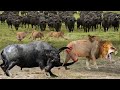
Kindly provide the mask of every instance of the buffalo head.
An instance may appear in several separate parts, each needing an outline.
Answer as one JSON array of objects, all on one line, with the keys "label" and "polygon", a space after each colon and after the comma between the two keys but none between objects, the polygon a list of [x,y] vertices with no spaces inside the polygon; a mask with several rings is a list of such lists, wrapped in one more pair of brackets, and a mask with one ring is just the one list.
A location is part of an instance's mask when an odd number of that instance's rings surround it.
[{"label": "buffalo head", "polygon": [[[60,62],[60,54],[59,56],[60,52],[61,52],[66,49],[70,49],[67,47],[63,47],[57,50],[44,50],[45,53],[48,60],[47,61],[47,65],[46,70],[48,71],[55,66],[56,67],[62,66],[63,64],[63,63]],[[72,63],[68,63],[64,64],[64,65],[64,66],[68,66],[74,63],[75,62],[70,62]]]}]

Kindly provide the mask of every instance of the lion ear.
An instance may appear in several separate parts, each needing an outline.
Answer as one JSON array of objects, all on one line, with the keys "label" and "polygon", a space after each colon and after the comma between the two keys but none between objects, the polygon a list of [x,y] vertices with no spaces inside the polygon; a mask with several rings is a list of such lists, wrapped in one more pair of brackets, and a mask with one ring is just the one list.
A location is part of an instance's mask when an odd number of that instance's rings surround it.
[{"label": "lion ear", "polygon": [[89,35],[88,34],[89,41],[92,42],[93,40],[92,41],[93,36]]},{"label": "lion ear", "polygon": [[91,36],[92,35],[88,34],[88,37],[91,38]]}]

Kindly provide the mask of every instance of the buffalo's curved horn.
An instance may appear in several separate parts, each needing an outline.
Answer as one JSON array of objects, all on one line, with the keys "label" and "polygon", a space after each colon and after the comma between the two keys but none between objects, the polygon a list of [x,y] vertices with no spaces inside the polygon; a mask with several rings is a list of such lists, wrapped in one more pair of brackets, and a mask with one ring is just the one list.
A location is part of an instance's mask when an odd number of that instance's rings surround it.
[{"label": "buffalo's curved horn", "polygon": [[68,47],[63,47],[59,49],[59,53],[65,49],[71,49]]},{"label": "buffalo's curved horn", "polygon": [[62,64],[63,66],[68,66],[74,64],[76,62],[72,61],[74,62],[66,63],[63,65],[63,62]]},{"label": "buffalo's curved horn", "polygon": [[60,63],[56,65],[56,67],[63,66],[69,66],[75,63],[74,60],[73,62],[67,63],[64,64],[60,62]]}]

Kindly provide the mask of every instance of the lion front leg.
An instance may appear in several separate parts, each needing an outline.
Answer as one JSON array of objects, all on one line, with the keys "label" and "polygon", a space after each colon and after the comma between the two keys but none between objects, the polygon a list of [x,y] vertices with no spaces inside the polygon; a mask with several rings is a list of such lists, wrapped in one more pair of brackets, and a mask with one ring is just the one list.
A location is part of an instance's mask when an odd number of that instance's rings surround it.
[{"label": "lion front leg", "polygon": [[93,64],[96,69],[98,69],[97,62],[96,64],[96,59],[95,58],[91,59],[93,60]]},{"label": "lion front leg", "polygon": [[96,61],[96,56],[95,58],[97,47],[98,49],[98,45],[95,44],[98,44],[98,42],[94,42],[95,43],[92,45],[97,45],[93,48],[92,47],[91,54],[91,58],[93,62],[94,67],[97,69],[98,69],[98,67]]},{"label": "lion front leg", "polygon": [[91,70],[90,65],[89,61],[90,63],[90,59],[87,59],[86,62],[86,68],[89,70]]},{"label": "lion front leg", "polygon": [[97,65],[96,61],[93,61],[94,66],[97,70],[98,69],[98,65]]},{"label": "lion front leg", "polygon": [[93,64],[96,69],[98,69],[98,66],[97,65],[95,56],[92,56],[92,58]]}]

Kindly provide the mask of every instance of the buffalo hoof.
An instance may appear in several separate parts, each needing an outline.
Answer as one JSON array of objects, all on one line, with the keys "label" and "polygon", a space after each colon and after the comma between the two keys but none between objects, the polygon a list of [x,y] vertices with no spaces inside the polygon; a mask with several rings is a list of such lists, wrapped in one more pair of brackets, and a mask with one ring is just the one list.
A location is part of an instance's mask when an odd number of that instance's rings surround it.
[{"label": "buffalo hoof", "polygon": [[6,76],[10,76],[10,74],[6,69],[5,75],[6,73]]},{"label": "buffalo hoof", "polygon": [[59,71],[61,68],[58,68]]},{"label": "buffalo hoof", "polygon": [[22,66],[21,69],[22,71]]},{"label": "buffalo hoof", "polygon": [[49,75],[52,77],[57,77],[59,76],[52,74],[54,75]]},{"label": "buffalo hoof", "polygon": [[53,74],[50,75],[50,74],[46,72],[46,76],[49,77],[59,77],[57,75]]},{"label": "buffalo hoof", "polygon": [[70,68],[66,67],[65,66],[65,70],[70,70]]},{"label": "buffalo hoof", "polygon": [[59,67],[58,70],[59,70],[63,67]]},{"label": "buffalo hoof", "polygon": [[5,69],[6,70],[4,66],[1,66],[1,68],[5,73]]},{"label": "buffalo hoof", "polygon": [[65,68],[65,70],[70,70],[70,68]]}]

